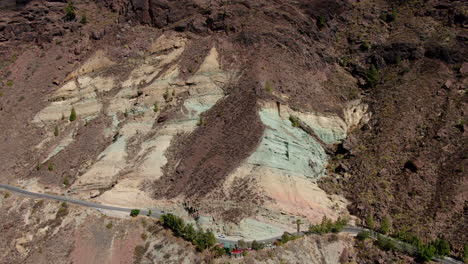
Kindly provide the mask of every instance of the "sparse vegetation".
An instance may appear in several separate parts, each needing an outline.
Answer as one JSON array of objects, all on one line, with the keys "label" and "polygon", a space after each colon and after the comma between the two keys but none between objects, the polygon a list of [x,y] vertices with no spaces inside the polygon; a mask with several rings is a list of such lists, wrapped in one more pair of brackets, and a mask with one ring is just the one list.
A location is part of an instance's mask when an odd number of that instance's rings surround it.
[{"label": "sparse vegetation", "polygon": [[60,205],[60,206],[57,212],[56,217],[59,218],[67,215],[68,213],[68,206],[66,202],[62,202]]},{"label": "sparse vegetation", "polygon": [[65,13],[64,20],[67,21],[71,21],[75,20],[76,16],[76,9],[73,3],[74,2],[68,2],[67,6],[65,8]]},{"label": "sparse vegetation", "polygon": [[140,210],[138,209],[132,209],[130,213],[131,218],[132,217],[135,217],[139,215],[140,214]]},{"label": "sparse vegetation", "polygon": [[8,192],[4,192],[4,195],[3,195],[5,199],[9,197],[10,195],[10,193]]},{"label": "sparse vegetation", "polygon": [[76,112],[74,107],[72,107],[71,112],[69,117],[69,121],[72,122],[76,120]]},{"label": "sparse vegetation", "polygon": [[13,80],[8,80],[6,83],[7,86],[13,86]]},{"label": "sparse vegetation", "polygon": [[59,130],[58,126],[55,126],[54,131],[54,136],[58,137],[57,136],[59,135]]},{"label": "sparse vegetation", "polygon": [[147,216],[151,216],[152,212],[152,210],[148,210]]},{"label": "sparse vegetation", "polygon": [[134,263],[140,263],[141,259],[142,259],[145,252],[146,252],[147,248],[146,249],[143,245],[139,245],[135,247],[134,252]]},{"label": "sparse vegetation", "polygon": [[113,225],[112,221],[111,223],[110,221],[106,226],[107,229],[112,229]]},{"label": "sparse vegetation", "polygon": [[128,116],[128,110],[126,109],[124,113],[124,117],[127,118]]}]

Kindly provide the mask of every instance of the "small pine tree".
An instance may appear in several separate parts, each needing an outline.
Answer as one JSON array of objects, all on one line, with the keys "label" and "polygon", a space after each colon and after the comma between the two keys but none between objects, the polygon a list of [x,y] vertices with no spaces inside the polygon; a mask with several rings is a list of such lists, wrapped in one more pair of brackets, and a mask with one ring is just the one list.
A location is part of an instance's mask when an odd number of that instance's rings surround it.
[{"label": "small pine tree", "polygon": [[55,170],[54,169],[54,163],[53,162],[49,162],[48,166],[48,170],[51,171]]},{"label": "small pine tree", "polygon": [[154,112],[158,112],[159,110],[159,108],[157,103],[154,103],[154,109],[153,107]]},{"label": "small pine tree", "polygon": [[75,20],[76,16],[76,12],[75,14],[76,9],[73,3],[74,2],[68,2],[68,3],[65,9],[65,13],[64,20],[67,21],[71,21]]},{"label": "small pine tree", "polygon": [[378,71],[374,64],[372,64],[367,72],[366,76],[367,78],[368,84],[372,89],[377,84],[379,77]]},{"label": "small pine tree", "polygon": [[325,26],[325,17],[323,16],[318,16],[317,21],[317,26],[320,30],[324,28]]},{"label": "small pine tree", "polygon": [[369,229],[373,229],[375,224],[374,220],[373,215],[369,215],[366,219],[366,225]]},{"label": "small pine tree", "polygon": [[87,24],[87,18],[85,14],[83,14],[80,22],[82,24]]},{"label": "small pine tree", "polygon": [[54,131],[54,136],[58,137],[57,136],[59,135],[59,130],[58,126],[55,126]]},{"label": "small pine tree", "polygon": [[388,216],[385,216],[381,225],[380,230],[383,234],[387,234],[389,233],[391,228],[391,224],[390,220]]},{"label": "small pine tree", "polygon": [[70,115],[69,120],[72,122],[76,120],[76,112],[74,107],[72,107]]},{"label": "small pine tree", "polygon": [[163,95],[164,100],[167,102],[171,101],[170,100],[170,94],[168,88],[166,88],[166,90],[164,94]]}]

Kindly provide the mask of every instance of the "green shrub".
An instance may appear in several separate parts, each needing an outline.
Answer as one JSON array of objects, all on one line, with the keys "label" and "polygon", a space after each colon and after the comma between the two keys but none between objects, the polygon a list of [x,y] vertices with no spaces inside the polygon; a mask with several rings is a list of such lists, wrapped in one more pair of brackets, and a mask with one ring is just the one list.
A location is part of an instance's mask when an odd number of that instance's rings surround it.
[{"label": "green shrub", "polygon": [[439,239],[439,238],[430,244],[433,244],[436,249],[436,254],[440,256],[445,256],[449,254],[450,252],[450,244],[446,241],[443,239]]},{"label": "green shrub", "polygon": [[321,15],[322,16],[318,16],[317,19],[316,23],[318,28],[321,29],[323,29],[324,28],[326,24],[325,23],[325,17]]},{"label": "green shrub", "polygon": [[161,216],[161,222],[163,226],[172,230],[176,236],[181,237],[183,236],[183,234],[185,226],[183,219],[173,214],[169,213],[170,214],[165,214]]},{"label": "green shrub", "polygon": [[69,121],[73,122],[74,121],[76,120],[76,112],[74,107],[72,107],[71,112],[69,117]]},{"label": "green shrub", "polygon": [[147,216],[151,216],[152,214],[152,210],[148,210]]},{"label": "green shrub", "polygon": [[8,80],[6,83],[7,86],[13,86],[13,80]]},{"label": "green shrub", "polygon": [[184,238],[189,241],[194,241],[196,237],[197,233],[194,228],[192,224],[187,224],[184,229],[183,234],[184,234]]},{"label": "green shrub", "polygon": [[106,226],[107,229],[111,229],[113,226],[112,222],[109,222]]},{"label": "green shrub", "polygon": [[290,117],[289,115],[289,119],[293,127],[300,127],[299,120],[298,121],[297,117],[291,115]]},{"label": "green shrub", "polygon": [[64,20],[67,21],[71,21],[75,20],[76,16],[76,9],[73,3],[71,2],[69,2],[66,7],[65,9],[65,13]]},{"label": "green shrub", "polygon": [[159,110],[158,104],[156,103],[154,103],[153,111],[156,112],[160,111]]},{"label": "green shrub", "polygon": [[51,160],[51,162],[49,162],[48,166],[48,170],[51,171],[55,170],[54,169],[54,164]]},{"label": "green shrub", "polygon": [[54,131],[54,136],[58,137],[57,136],[59,135],[59,130],[58,126],[55,126]]},{"label": "green shrub", "polygon": [[374,64],[372,64],[366,74],[367,81],[369,86],[372,88],[376,85],[379,79],[379,76],[378,71]]},{"label": "green shrub", "polygon": [[418,248],[417,256],[419,260],[426,262],[431,260],[435,255],[436,253],[436,249],[434,245],[430,244],[426,244],[419,247]]},{"label": "green shrub", "polygon": [[293,235],[294,234],[289,234],[286,232],[284,232],[281,238],[280,242],[282,243],[286,243],[293,240],[297,239],[297,236]]},{"label": "green shrub", "polygon": [[370,232],[365,230],[363,230],[359,232],[356,237],[357,239],[363,241],[370,237]]},{"label": "green shrub", "polygon": [[9,192],[5,192],[4,195],[4,197],[5,199],[9,197],[10,195],[10,193]]},{"label": "green shrub", "polygon": [[140,214],[140,210],[138,209],[132,209],[130,213],[130,216],[135,217],[139,215]]},{"label": "green shrub", "polygon": [[378,235],[377,244],[379,247],[380,248],[386,251],[395,249],[396,246],[394,241],[393,240],[382,235]]},{"label": "green shrub", "polygon": [[259,250],[263,249],[264,245],[263,247],[263,244],[260,243],[255,240],[253,242],[252,240],[251,248],[255,250]]}]

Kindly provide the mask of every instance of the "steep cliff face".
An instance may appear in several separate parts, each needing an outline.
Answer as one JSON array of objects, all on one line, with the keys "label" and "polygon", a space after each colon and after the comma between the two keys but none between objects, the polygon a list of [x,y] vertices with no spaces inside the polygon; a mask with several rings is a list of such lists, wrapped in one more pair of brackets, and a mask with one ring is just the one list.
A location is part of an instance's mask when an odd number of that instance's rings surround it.
[{"label": "steep cliff face", "polygon": [[378,219],[388,216],[392,218],[395,230],[405,227],[427,238],[441,236],[450,240],[458,251],[467,239],[458,235],[466,221],[466,96],[466,8],[460,2],[430,1],[302,1],[107,0],[103,1],[75,1],[76,20],[64,20],[66,3],[58,1],[7,2],[0,17],[0,95],[1,179],[24,187],[69,194],[85,199],[128,207],[159,208],[178,213],[190,221],[200,216],[199,223],[227,235],[252,238],[273,235],[293,229],[296,218],[316,224],[325,216],[332,218],[351,213],[361,219],[371,215]]}]

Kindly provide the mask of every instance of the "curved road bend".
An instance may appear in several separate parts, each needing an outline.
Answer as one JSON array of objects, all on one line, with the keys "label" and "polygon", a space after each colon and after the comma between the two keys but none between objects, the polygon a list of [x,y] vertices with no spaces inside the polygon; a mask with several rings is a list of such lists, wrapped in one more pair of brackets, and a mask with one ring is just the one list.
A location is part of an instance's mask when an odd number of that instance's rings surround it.
[{"label": "curved road bend", "polygon": [[[133,208],[129,208],[113,206],[109,206],[91,202],[81,200],[66,196],[32,192],[10,185],[4,184],[0,184],[0,188],[1,188],[17,193],[29,196],[54,200],[72,203],[87,207],[99,209],[126,212],[130,213]],[[371,232],[371,236],[375,238],[377,237],[377,233],[364,228],[352,226],[347,226],[343,229],[342,233],[347,233],[351,235],[357,235],[361,231],[366,230]],[[433,260],[446,264],[462,264],[464,263],[449,257],[439,258],[434,257]],[[237,244],[238,240],[232,240],[225,238],[217,238],[217,242],[222,243],[228,247],[233,247]],[[268,239],[260,240],[256,242],[263,243],[272,243],[276,240],[281,238],[281,236],[276,236]],[[164,212],[160,210],[151,210],[151,214],[150,217],[159,218]],[[148,210],[144,209],[140,209],[140,215],[148,215]],[[394,240],[399,244],[403,244],[403,242]]]}]

